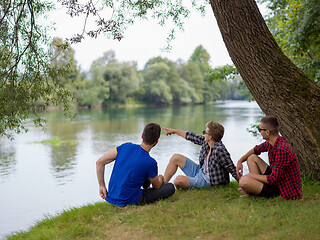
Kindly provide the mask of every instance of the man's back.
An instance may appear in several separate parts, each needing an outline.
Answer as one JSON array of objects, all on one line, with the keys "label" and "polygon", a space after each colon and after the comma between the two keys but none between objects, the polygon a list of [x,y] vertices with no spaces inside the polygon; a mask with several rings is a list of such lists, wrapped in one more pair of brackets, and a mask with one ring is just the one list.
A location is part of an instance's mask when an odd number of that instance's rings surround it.
[{"label": "man's back", "polygon": [[147,178],[153,178],[157,176],[158,172],[157,164],[155,160],[151,158],[148,152],[144,150],[141,146],[135,144],[129,143],[125,143],[118,147],[117,148],[117,155],[112,173],[109,184],[108,193],[106,200],[110,203],[115,205],[122,206],[133,204],[137,202],[141,196],[142,192],[141,187]]}]

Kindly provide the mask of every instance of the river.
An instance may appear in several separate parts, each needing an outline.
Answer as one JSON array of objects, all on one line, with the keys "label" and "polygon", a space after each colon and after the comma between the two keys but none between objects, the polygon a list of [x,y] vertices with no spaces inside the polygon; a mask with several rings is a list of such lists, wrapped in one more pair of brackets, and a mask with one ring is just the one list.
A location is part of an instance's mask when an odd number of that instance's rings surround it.
[{"label": "river", "polygon": [[[239,158],[255,145],[262,142],[261,137],[254,137],[247,130],[250,124],[254,123],[261,117],[261,110],[255,102],[237,101],[227,101],[210,105],[128,108],[79,110],[76,118],[72,120],[64,118],[62,111],[54,111],[46,114],[47,122],[45,131],[30,125],[27,133],[15,136],[15,141],[10,141],[4,137],[0,137],[0,239],[9,234],[21,230],[26,230],[36,222],[47,216],[55,215],[64,210],[101,201],[98,191],[98,186],[95,169],[95,161],[106,152],[125,142],[141,143],[141,133],[145,125],[150,122],[157,122],[163,127],[168,127],[183,130],[188,130],[201,134],[205,127],[205,123],[211,120],[221,123],[225,128],[225,133],[223,141],[229,151],[235,164]],[[200,147],[175,135],[165,136],[163,129],[158,145],[149,154],[158,161],[159,173],[163,174],[170,157],[175,153],[180,153],[196,161],[199,153]],[[54,138],[59,138],[62,144],[57,147],[42,141]],[[106,165],[106,184],[109,179],[113,165]],[[179,170],[176,174],[182,174]]]}]

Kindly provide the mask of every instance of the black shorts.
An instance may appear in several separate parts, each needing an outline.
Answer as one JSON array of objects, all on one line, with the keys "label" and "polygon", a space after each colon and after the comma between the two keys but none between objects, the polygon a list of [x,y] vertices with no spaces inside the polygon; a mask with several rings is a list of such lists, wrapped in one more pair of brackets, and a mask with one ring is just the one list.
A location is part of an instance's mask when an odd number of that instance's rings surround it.
[{"label": "black shorts", "polygon": [[[260,191],[259,196],[268,198],[273,197],[275,197],[280,195],[280,191],[278,186],[276,185],[271,185],[264,183],[263,182],[263,187],[261,193]],[[263,175],[270,175],[272,172],[272,170],[269,165]]]}]

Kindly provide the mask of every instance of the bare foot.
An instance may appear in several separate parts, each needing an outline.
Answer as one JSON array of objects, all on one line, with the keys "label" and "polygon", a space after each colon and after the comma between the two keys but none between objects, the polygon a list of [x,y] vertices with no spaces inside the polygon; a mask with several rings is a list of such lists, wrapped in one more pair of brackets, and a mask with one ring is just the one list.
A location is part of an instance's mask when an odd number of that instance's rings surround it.
[{"label": "bare foot", "polygon": [[239,197],[242,198],[250,197],[250,195],[246,194],[242,195]]},{"label": "bare foot", "polygon": [[251,195],[245,193],[242,188],[239,187],[238,190],[240,193],[243,193],[243,195],[240,195],[240,198],[249,197],[251,197]]}]

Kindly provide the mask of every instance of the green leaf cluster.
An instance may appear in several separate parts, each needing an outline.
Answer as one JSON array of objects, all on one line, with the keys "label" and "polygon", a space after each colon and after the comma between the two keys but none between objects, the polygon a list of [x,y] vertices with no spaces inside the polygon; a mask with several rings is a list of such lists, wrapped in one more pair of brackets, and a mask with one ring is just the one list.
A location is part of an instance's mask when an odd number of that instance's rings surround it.
[{"label": "green leaf cluster", "polygon": [[46,34],[47,30],[46,26],[39,25],[37,20],[52,9],[52,5],[46,1],[34,0],[27,1],[17,0],[0,1],[0,103],[0,135],[5,135],[11,138],[14,132],[18,133],[26,131],[24,125],[30,113],[34,114],[33,121],[35,125],[40,126],[44,123],[44,119],[40,116],[40,112],[46,109],[47,105],[63,105],[64,109],[69,109],[69,104],[72,99],[72,94],[62,87],[61,76],[63,76],[68,66],[58,67],[51,65],[51,55],[49,49],[49,41]]},{"label": "green leaf cluster", "polygon": [[267,18],[267,23],[277,42],[288,57],[301,69],[307,74],[307,76],[320,84],[320,2],[317,0],[263,0],[260,2],[265,2],[270,10],[270,12]]},{"label": "green leaf cluster", "polygon": [[228,65],[228,64],[223,66],[214,68],[210,68],[208,73],[207,76],[207,80],[210,82],[227,82],[231,90],[230,91],[227,98],[233,100],[253,100],[253,98],[240,75],[234,65]]},{"label": "green leaf cluster", "polygon": [[[184,20],[189,17],[191,8],[194,8],[203,15],[205,15],[205,6],[209,4],[209,1],[205,0],[198,1],[194,0],[189,1],[175,0],[150,0],[146,1],[142,0],[126,1],[128,0],[116,1],[112,1],[108,0],[95,3],[91,1],[82,4],[77,1],[67,0],[58,0],[67,9],[67,13],[73,17],[82,15],[85,19],[83,32],[75,35],[70,39],[71,43],[81,42],[85,35],[95,38],[100,34],[105,34],[110,38],[120,40],[123,38],[125,30],[137,20],[146,20],[151,18],[157,20],[161,26],[169,26],[171,27],[167,34],[167,50],[171,49],[171,45],[170,43],[175,37],[176,29],[183,30]],[[96,28],[88,31],[85,28],[90,16],[96,22]],[[99,14],[103,13],[109,13],[109,16],[107,20]]]}]

